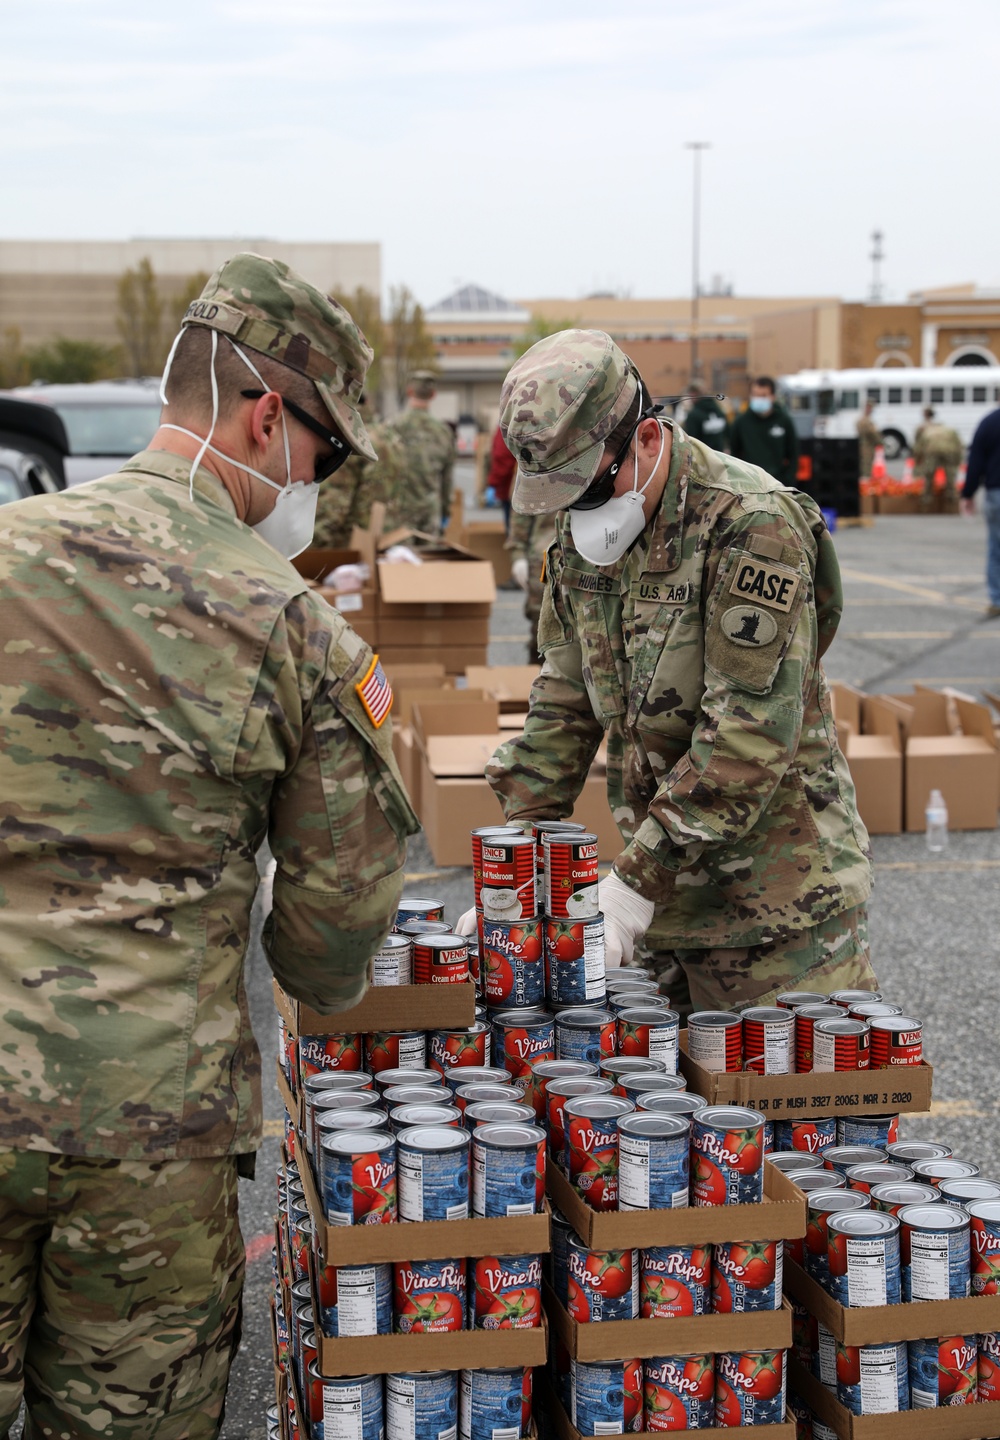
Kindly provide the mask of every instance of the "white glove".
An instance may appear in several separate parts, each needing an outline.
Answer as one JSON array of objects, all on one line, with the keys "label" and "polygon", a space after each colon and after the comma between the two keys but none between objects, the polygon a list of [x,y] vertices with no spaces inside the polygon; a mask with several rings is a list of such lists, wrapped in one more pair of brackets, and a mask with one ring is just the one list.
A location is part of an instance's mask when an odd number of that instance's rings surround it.
[{"label": "white glove", "polygon": [[631,962],[636,940],[644,934],[653,919],[655,904],[624,883],[613,872],[599,882],[598,893],[598,907],[604,916],[605,944],[605,967],[609,970]]},{"label": "white glove", "polygon": [[529,563],[527,557],[519,556],[512,561],[511,570],[512,577],[516,584],[523,590],[528,589]]},{"label": "white glove", "polygon": [[468,936],[474,934],[477,928],[477,920],[475,906],[463,913],[453,928],[453,933],[462,936]]}]

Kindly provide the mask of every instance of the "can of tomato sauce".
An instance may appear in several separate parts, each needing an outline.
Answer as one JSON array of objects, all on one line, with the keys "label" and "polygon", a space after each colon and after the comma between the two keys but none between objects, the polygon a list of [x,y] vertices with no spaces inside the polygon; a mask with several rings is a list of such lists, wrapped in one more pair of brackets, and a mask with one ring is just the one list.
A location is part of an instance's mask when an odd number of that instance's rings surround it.
[{"label": "can of tomato sauce", "polygon": [[585,1323],[635,1319],[639,1317],[639,1252],[628,1249],[606,1251],[591,1249],[576,1235],[571,1233],[567,1239],[568,1311],[577,1323]]},{"label": "can of tomato sauce", "polygon": [[687,1021],[688,1051],[691,1060],[713,1073],[737,1072],[742,1068],[742,1048],[743,1040],[742,1021],[738,1015],[719,1011],[692,1012]]},{"label": "can of tomato sauce", "polygon": [[488,1067],[491,1056],[491,1030],[489,1025],[482,1021],[475,1021],[472,1026],[456,1029],[429,1031],[429,1063],[432,1068],[444,1074],[455,1068]]},{"label": "can of tomato sauce", "polygon": [[324,1090],[309,1092],[305,1095],[304,1134],[307,1152],[313,1155],[315,1148],[315,1124],[319,1116],[330,1110],[355,1111],[379,1108],[379,1097],[373,1090]]},{"label": "can of tomato sauce", "polygon": [[900,1221],[892,1213],[873,1209],[830,1216],[828,1220],[828,1263],[832,1296],[842,1307],[857,1308],[899,1304],[901,1298]]},{"label": "can of tomato sauce", "polygon": [[469,1135],[462,1127],[432,1124],[405,1128],[397,1136],[398,1211],[400,1221],[410,1221],[467,1219],[469,1214]]},{"label": "can of tomato sauce", "polygon": [[618,1210],[618,1125],[621,1118],[635,1111],[631,1101],[612,1095],[585,1095],[566,1101],[563,1109],[564,1143],[564,1170],[571,1184],[594,1210]]},{"label": "can of tomato sauce", "polygon": [[556,1058],[554,1022],[551,1013],[537,1008],[500,1010],[495,1012],[492,1019],[493,1033],[493,1052],[498,1063],[503,1066],[512,1078],[530,1083],[532,1065],[539,1060]]},{"label": "can of tomato sauce", "polygon": [[325,1217],[330,1224],[346,1225],[396,1222],[397,1213],[396,1141],[390,1134],[377,1131],[359,1132],[337,1131],[317,1138],[319,1157],[318,1171]]},{"label": "can of tomato sauce", "polygon": [[804,1251],[806,1272],[825,1290],[830,1291],[831,1281],[829,1262],[829,1239],[828,1224],[831,1214],[871,1209],[870,1197],[860,1192],[832,1187],[815,1191],[807,1195],[807,1228]]},{"label": "can of tomato sauce", "polygon": [[564,1165],[565,1140],[564,1107],[569,1100],[586,1096],[611,1095],[613,1087],[610,1080],[591,1075],[565,1078],[557,1077],[550,1080],[546,1088],[546,1122],[548,1130],[550,1150],[557,1164]]},{"label": "can of tomato sauce", "polygon": [[388,1088],[399,1085],[436,1086],[443,1082],[440,1073],[427,1067],[406,1067],[386,1068],[379,1072],[375,1080],[378,1090],[384,1094]]},{"label": "can of tomato sauce", "polygon": [[620,1211],[687,1207],[689,1201],[691,1123],[686,1117],[659,1115],[649,1112],[638,1111],[620,1116],[618,1123],[618,1207]]},{"label": "can of tomato sauce", "polygon": [[470,1283],[469,1314],[470,1328],[481,1330],[498,1330],[539,1328],[541,1324],[541,1260],[538,1254],[477,1256],[469,1261]]},{"label": "can of tomato sauce", "polygon": [[907,1016],[878,1017],[871,1021],[871,1067],[875,1069],[905,1067],[922,1064],[922,1022]]},{"label": "can of tomato sauce", "polygon": [[780,1350],[717,1353],[715,1369],[715,1424],[717,1428],[744,1427],[782,1424],[785,1412],[785,1350]]},{"label": "can of tomato sauce", "polygon": [[611,1080],[617,1094],[624,1093],[619,1087],[622,1078],[629,1075],[666,1074],[665,1062],[642,1055],[619,1053],[618,1055],[604,1058],[600,1063],[599,1072],[603,1077]]},{"label": "can of tomato sauce", "polygon": [[549,832],[543,835],[545,886],[545,911],[550,918],[584,919],[598,915],[598,836],[588,832],[568,835]]},{"label": "can of tomato sauce", "polygon": [[543,922],[541,918],[521,919],[513,922],[483,919],[481,927],[480,950],[483,995],[488,1007],[523,1008],[541,1004],[545,996],[543,942]]},{"label": "can of tomato sauce", "polygon": [[898,1114],[878,1116],[872,1115],[847,1117],[837,1120],[837,1144],[841,1146],[874,1146],[883,1149],[898,1140],[899,1118]]},{"label": "can of tomato sauce", "polygon": [[446,934],[425,934],[415,938],[413,946],[413,976],[415,984],[466,983],[470,978],[468,946],[465,938],[450,932]]},{"label": "can of tomato sauce", "polygon": [[362,1068],[361,1057],[361,1035],[357,1033],[320,1035],[303,1035],[298,1038],[298,1061],[300,1080],[323,1071],[358,1071]]},{"label": "can of tomato sauce", "polygon": [[800,1151],[816,1157],[826,1149],[837,1144],[838,1135],[836,1118],[831,1117],[809,1120],[775,1121],[775,1147],[778,1152]]},{"label": "can of tomato sauce", "polygon": [[393,1304],[395,1333],[407,1334],[452,1332],[465,1328],[467,1272],[465,1258],[451,1258],[393,1262]]},{"label": "can of tomato sauce", "polygon": [[711,1206],[741,1203],[758,1203],[763,1200],[764,1120],[757,1111],[740,1107],[716,1105],[703,1107],[692,1116],[691,1159],[691,1203],[696,1206]]},{"label": "can of tomato sauce", "polygon": [[619,1073],[614,1089],[616,1093],[621,1094],[632,1100],[638,1105],[639,1097],[657,1094],[675,1094],[685,1092],[687,1083],[683,1074],[671,1075],[660,1073],[645,1072],[647,1073]]},{"label": "can of tomato sauce", "polygon": [[640,1252],[640,1313],[643,1318],[665,1318],[710,1314],[711,1259],[712,1247],[707,1245],[673,1247],[651,1247]]},{"label": "can of tomato sauce", "polygon": [[544,926],[545,957],[548,993],[554,1003],[564,1005],[584,1005],[604,1002],[608,988],[605,965],[604,916],[596,913],[593,917],[572,919],[546,919]]},{"label": "can of tomato sauce", "polygon": [[712,1313],[731,1314],[781,1309],[784,1248],[782,1241],[760,1241],[756,1242],[720,1242],[713,1247],[712,1270]]},{"label": "can of tomato sauce", "polygon": [[540,1123],[546,1120],[546,1090],[550,1081],[560,1079],[581,1078],[598,1075],[598,1067],[590,1062],[575,1060],[553,1060],[536,1061],[531,1067],[530,1077],[525,1090],[524,1100],[533,1105],[536,1116]]},{"label": "can of tomato sauce", "polygon": [[435,898],[404,895],[400,900],[393,929],[399,930],[404,923],[413,920],[432,921],[441,922],[444,917],[444,901]]},{"label": "can of tomato sauce", "polygon": [[514,1100],[494,1101],[479,1101],[466,1105],[462,1117],[462,1122],[469,1131],[473,1130],[482,1124],[534,1124],[536,1119],[532,1106]]},{"label": "can of tomato sauce", "polygon": [[572,1007],[558,1013],[555,1019],[555,1057],[561,1059],[576,1059],[599,1065],[602,1059],[617,1054],[617,1028],[615,1019],[609,1010],[596,1007]]},{"label": "can of tomato sauce", "polygon": [[369,1032],[364,1036],[366,1067],[373,1075],[388,1069],[422,1068],[426,1061],[426,1043],[424,1031],[398,1031],[394,1032]]},{"label": "can of tomato sauce", "polygon": [[617,1019],[617,1047],[620,1057],[636,1056],[657,1060],[663,1065],[667,1074],[676,1074],[678,1066],[679,1034],[680,1022],[678,1013],[672,1010],[643,1005],[620,1010]]},{"label": "can of tomato sauce", "polygon": [[1000,1201],[991,1200],[969,1202],[967,1209],[971,1219],[971,1288],[974,1295],[991,1295],[1000,1293]]},{"label": "can of tomato sauce", "polygon": [[528,1124],[495,1124],[478,1126],[471,1134],[472,1160],[472,1215],[477,1218],[490,1218],[540,1213],[544,1206],[546,1150],[545,1132],[541,1127]]}]

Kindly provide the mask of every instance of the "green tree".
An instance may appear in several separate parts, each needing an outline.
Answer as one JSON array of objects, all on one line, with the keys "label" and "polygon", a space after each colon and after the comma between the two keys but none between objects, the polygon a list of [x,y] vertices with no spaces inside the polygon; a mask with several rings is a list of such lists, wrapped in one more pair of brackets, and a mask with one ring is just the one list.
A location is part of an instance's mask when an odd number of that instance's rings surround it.
[{"label": "green tree", "polygon": [[397,402],[401,408],[405,403],[407,386],[414,371],[421,369],[437,370],[437,357],[432,338],[426,328],[423,309],[406,286],[402,285],[390,288],[389,340],[387,349],[392,361]]},{"label": "green tree", "polygon": [[573,318],[561,321],[551,320],[536,314],[532,318],[520,337],[514,344],[515,357],[519,357],[540,340],[561,331],[578,327],[580,323],[579,319]]},{"label": "green tree", "polygon": [[22,344],[22,336],[19,327],[13,326],[4,330],[0,336],[0,388],[11,388],[28,383],[31,377],[30,368]]},{"label": "green tree", "polygon": [[121,353],[119,347],[106,346],[100,343],[57,336],[48,344],[30,348],[24,353],[31,379],[45,380],[51,383],[85,383],[121,375]]},{"label": "green tree", "polygon": [[137,377],[159,373],[163,356],[162,324],[164,305],[150,260],[145,256],[135,269],[128,268],[119,280],[116,325],[123,344],[125,365],[128,374]]},{"label": "green tree", "polygon": [[177,294],[167,302],[168,315],[171,322],[171,335],[165,338],[163,361],[165,361],[167,350],[176,333],[180,328],[182,319],[191,303],[199,297],[208,281],[209,275],[202,270],[191,275]]},{"label": "green tree", "polygon": [[357,287],[353,293],[334,291],[333,298],[346,308],[365,335],[374,352],[374,358],[367,375],[365,389],[368,408],[367,413],[372,416],[381,414],[382,382],[382,363],[386,342],[386,332],[381,313],[381,305],[378,295],[363,287]]}]

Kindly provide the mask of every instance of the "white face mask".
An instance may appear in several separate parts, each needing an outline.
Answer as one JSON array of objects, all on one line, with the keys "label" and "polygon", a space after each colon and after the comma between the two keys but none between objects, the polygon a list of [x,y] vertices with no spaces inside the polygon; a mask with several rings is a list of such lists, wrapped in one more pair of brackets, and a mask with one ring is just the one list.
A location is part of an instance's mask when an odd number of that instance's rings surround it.
[{"label": "white face mask", "polygon": [[[192,463],[189,480],[190,494],[194,498],[193,481],[194,475],[206,452],[210,452],[279,492],[274,508],[264,519],[251,527],[263,539],[286,558],[292,559],[308,547],[312,540],[320,486],[313,481],[293,482],[291,477],[290,450],[283,412],[281,418],[287,482],[283,487],[267,476],[213,446],[211,440],[218,419],[218,390],[215,372],[218,332],[212,330],[211,384],[213,403],[212,419],[207,438],[183,427],[167,423],[160,427],[174,430],[200,442],[201,447]],[[230,343],[266,392],[270,389],[254,365],[239,347],[230,339]],[[169,404],[164,391],[177,342],[176,338],[161,380],[160,397],[164,405]]]},{"label": "white face mask", "polygon": [[645,528],[645,517],[643,511],[643,495],[655,476],[665,448],[665,432],[660,426],[660,447],[652,470],[642,489],[638,489],[638,451],[635,456],[633,487],[623,495],[613,496],[602,505],[589,510],[570,510],[570,529],[575,546],[584,559],[597,566],[607,566],[619,561]]}]

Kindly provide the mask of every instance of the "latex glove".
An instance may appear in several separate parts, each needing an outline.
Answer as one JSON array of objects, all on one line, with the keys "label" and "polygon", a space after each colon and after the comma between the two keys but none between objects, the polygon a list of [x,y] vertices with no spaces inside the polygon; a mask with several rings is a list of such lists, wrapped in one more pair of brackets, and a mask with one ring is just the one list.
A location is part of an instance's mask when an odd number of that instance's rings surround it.
[{"label": "latex glove", "polygon": [[598,893],[598,907],[604,916],[606,970],[617,968],[631,961],[636,941],[645,933],[653,919],[655,904],[624,883],[613,872],[599,882]]},{"label": "latex glove", "polygon": [[527,557],[519,556],[512,561],[511,570],[512,577],[516,583],[522,590],[526,590],[528,586],[529,564]]},{"label": "latex glove", "polygon": [[477,928],[477,920],[475,906],[463,913],[453,928],[453,933],[463,936],[468,936],[474,934]]}]

